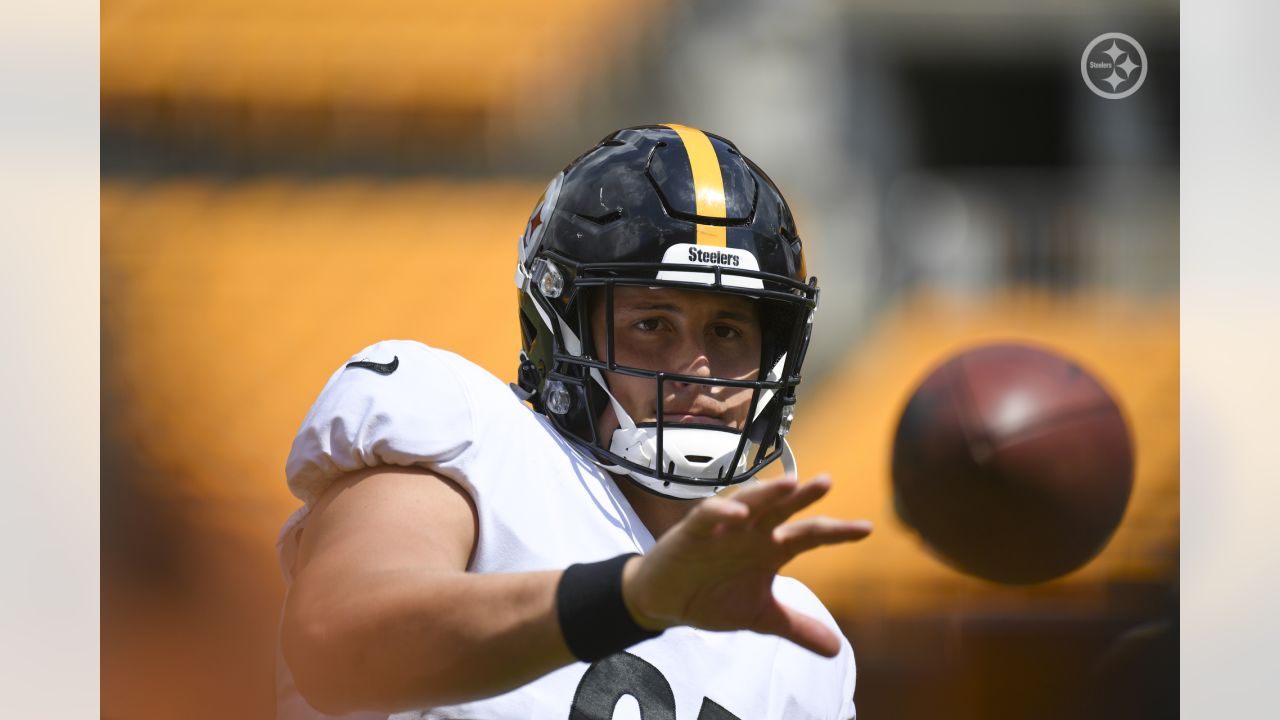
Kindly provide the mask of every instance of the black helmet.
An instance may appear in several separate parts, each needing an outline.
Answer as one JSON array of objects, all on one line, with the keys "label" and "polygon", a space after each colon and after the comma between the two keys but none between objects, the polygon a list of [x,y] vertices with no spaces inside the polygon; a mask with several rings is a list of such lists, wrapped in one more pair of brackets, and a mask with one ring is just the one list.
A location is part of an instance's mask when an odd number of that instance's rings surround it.
[{"label": "black helmet", "polygon": [[[725,138],[681,125],[653,125],[623,129],[609,135],[553,178],[533,211],[520,241],[516,279],[523,346],[519,371],[519,392],[568,440],[609,470],[628,474],[646,489],[670,497],[695,499],[748,479],[779,456],[792,472],[795,466],[784,439],[794,417],[795,393],[818,299],[817,278],[806,278],[802,247],[787,203],[769,177]],[[697,377],[618,365],[614,359],[613,292],[617,286],[664,287],[729,293],[754,299],[760,312],[763,338],[759,372],[754,380]],[[661,411],[665,381],[752,389],[749,418],[742,431],[665,422]],[[604,372],[654,379],[659,411],[653,423],[635,423],[610,394]],[[607,310],[603,357],[596,357],[588,297],[601,297]],[[621,424],[607,448],[597,435],[596,420],[611,401]]]}]

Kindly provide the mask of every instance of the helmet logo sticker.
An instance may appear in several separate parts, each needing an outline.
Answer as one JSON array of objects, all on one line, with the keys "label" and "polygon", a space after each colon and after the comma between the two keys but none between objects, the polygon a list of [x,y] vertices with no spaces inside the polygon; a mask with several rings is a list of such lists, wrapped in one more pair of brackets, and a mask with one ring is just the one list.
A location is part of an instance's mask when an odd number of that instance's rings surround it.
[{"label": "helmet logo sticker", "polygon": [[550,220],[555,208],[563,178],[563,171],[552,179],[535,205],[520,240],[519,247],[519,263],[526,265],[537,252],[546,224]]}]

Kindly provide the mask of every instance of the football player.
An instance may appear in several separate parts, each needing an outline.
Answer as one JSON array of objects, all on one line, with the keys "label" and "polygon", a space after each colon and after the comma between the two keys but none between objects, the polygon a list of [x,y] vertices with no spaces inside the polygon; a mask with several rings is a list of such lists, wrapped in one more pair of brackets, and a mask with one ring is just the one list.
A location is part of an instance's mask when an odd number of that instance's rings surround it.
[{"label": "football player", "polygon": [[[288,486],[305,503],[280,532],[279,552],[289,588],[281,625],[279,717],[546,718],[660,718],[668,720],[852,718],[855,669],[851,647],[819,600],[801,584],[776,572],[799,552],[867,536],[869,524],[825,517],[790,519],[829,490],[826,477],[799,483],[787,439],[818,297],[789,208],[771,180],[727,140],[687,126],[632,127],[611,134],[552,179],[520,238],[516,273],[523,344],[517,384],[509,386],[461,356],[415,342],[385,341],[360,351],[333,374],[301,426],[287,464]],[[787,477],[762,483],[755,475],[779,460]]]}]

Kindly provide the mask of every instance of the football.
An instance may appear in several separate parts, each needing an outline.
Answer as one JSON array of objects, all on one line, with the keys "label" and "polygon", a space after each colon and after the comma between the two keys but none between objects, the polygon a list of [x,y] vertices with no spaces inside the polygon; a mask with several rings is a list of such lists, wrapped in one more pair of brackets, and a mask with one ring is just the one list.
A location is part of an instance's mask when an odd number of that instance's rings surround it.
[{"label": "football", "polygon": [[977,346],[945,360],[928,374],[911,395],[897,425],[892,452],[892,486],[896,513],[938,557],[959,571],[999,583],[1030,584],[1057,578],[1084,566],[1103,549],[1123,517],[1132,487],[1134,454],[1128,426],[1119,406],[1099,381],[1077,363],[1051,350],[1017,342]]}]

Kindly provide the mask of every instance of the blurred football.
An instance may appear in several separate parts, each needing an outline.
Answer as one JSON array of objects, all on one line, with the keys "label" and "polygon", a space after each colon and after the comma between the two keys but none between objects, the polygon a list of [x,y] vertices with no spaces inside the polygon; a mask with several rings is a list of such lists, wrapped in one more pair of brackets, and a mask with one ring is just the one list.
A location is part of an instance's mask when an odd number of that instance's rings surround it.
[{"label": "blurred football", "polygon": [[1082,567],[1103,549],[1123,517],[1132,487],[1133,453],[1128,427],[1119,407],[1102,385],[1076,363],[1046,349],[1012,343],[983,345],[953,356],[932,371],[912,394],[898,424],[893,445],[892,476],[896,513],[935,553],[957,570],[992,581],[1011,584],[1031,584],[1056,578]]}]

